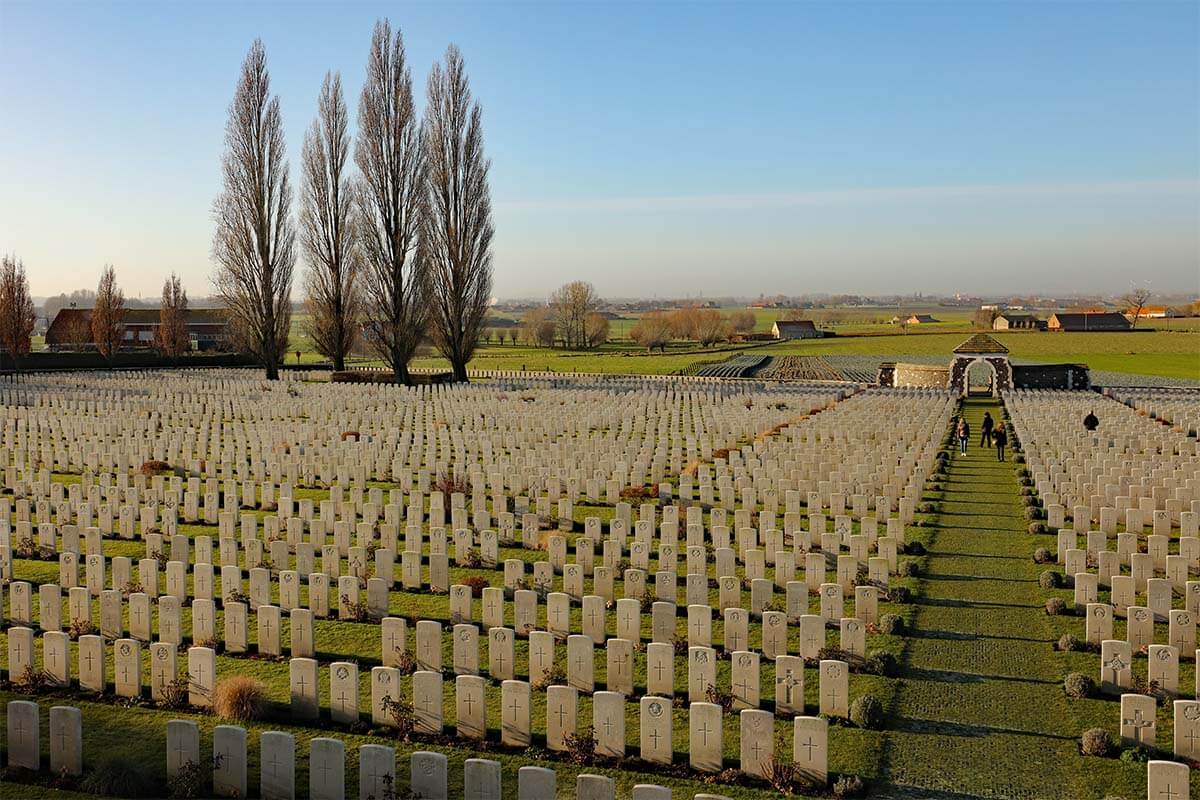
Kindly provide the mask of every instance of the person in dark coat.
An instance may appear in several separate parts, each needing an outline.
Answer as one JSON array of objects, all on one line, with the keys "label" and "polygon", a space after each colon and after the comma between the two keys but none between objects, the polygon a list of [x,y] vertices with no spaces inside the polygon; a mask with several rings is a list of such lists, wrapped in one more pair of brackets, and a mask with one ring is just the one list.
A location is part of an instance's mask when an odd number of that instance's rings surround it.
[{"label": "person in dark coat", "polygon": [[982,431],[980,447],[990,447],[992,444],[992,434],[994,427],[994,421],[989,412],[985,412],[981,427]]},{"label": "person in dark coat", "polygon": [[1093,411],[1091,411],[1084,417],[1083,424],[1087,431],[1092,432],[1096,430],[1099,425],[1099,421]]},{"label": "person in dark coat", "polygon": [[996,447],[998,460],[1005,461],[1005,449],[1008,438],[1005,426],[1002,424],[996,428],[993,435],[993,439]]}]

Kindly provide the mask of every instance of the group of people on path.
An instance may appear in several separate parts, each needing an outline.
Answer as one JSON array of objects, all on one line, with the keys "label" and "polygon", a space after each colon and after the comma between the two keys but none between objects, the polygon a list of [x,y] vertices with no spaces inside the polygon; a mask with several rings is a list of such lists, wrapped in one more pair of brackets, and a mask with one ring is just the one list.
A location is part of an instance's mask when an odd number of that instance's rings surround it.
[{"label": "group of people on path", "polygon": [[[1005,461],[1005,450],[1008,440],[1008,434],[1004,422],[997,426],[989,411],[985,411],[981,427],[982,431],[980,447],[996,447],[998,461]],[[959,420],[956,430],[961,454],[966,455],[971,433],[969,424],[964,414]],[[1094,412],[1090,410],[1083,420],[1084,428],[1090,433],[1096,431],[1099,426],[1099,421]]]},{"label": "group of people on path", "polygon": [[[1007,428],[1002,422],[998,427],[989,412],[985,412],[982,424],[982,433],[979,447],[996,447],[998,461],[1005,461],[1005,450],[1008,440]],[[961,454],[966,455],[971,433],[969,423],[964,415],[958,420],[957,433]]]}]

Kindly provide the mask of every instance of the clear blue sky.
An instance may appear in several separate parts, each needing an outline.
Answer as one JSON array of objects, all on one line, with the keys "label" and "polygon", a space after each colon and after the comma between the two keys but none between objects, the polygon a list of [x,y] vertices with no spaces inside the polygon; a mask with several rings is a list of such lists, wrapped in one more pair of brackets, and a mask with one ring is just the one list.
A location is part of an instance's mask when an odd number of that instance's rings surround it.
[{"label": "clear blue sky", "polygon": [[325,70],[341,70],[351,104],[356,104],[373,22],[385,14],[404,34],[420,96],[429,67],[452,41],[460,46],[483,109],[497,227],[495,292],[499,297],[544,294],[563,281],[586,277],[608,296],[837,292],[1124,290],[1134,278],[1158,290],[1200,291],[1200,16],[1195,2],[577,3],[31,3],[0,0],[0,246],[24,259],[37,296],[95,284],[102,263],[112,262],[129,295],[156,295],[167,272],[179,270],[193,296],[210,291],[211,201],[218,191],[224,121],[241,60],[255,36],[262,38],[285,117],[292,172]]}]

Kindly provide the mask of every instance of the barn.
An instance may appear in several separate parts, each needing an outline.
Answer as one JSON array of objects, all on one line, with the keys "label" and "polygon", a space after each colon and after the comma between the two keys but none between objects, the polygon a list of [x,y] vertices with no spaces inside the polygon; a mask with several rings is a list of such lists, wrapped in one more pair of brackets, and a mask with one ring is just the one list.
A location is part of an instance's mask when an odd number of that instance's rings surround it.
[{"label": "barn", "polygon": [[1079,313],[1065,312],[1052,314],[1047,323],[1047,329],[1051,331],[1070,332],[1108,332],[1129,331],[1131,327],[1129,322],[1123,314],[1115,312],[1085,312]]},{"label": "barn", "polygon": [[793,320],[785,321],[781,320],[774,323],[771,333],[773,338],[779,340],[804,339],[822,338],[824,333],[815,326],[812,320]]},{"label": "barn", "polygon": [[[79,350],[92,349],[95,345],[91,331],[91,309],[62,308],[47,329],[45,336],[46,348],[52,350]],[[188,308],[186,326],[194,350],[221,350],[228,345],[228,322],[226,310],[218,308]],[[156,308],[146,309],[126,309],[121,350],[130,350],[153,347],[160,322],[160,311]]]}]

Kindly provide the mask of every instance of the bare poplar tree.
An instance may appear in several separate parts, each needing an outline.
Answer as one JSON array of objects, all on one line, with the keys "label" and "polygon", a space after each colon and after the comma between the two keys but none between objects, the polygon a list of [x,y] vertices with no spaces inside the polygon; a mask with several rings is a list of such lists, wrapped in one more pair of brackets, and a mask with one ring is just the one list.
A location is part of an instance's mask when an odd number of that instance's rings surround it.
[{"label": "bare poplar tree", "polygon": [[359,103],[355,161],[361,174],[356,204],[362,256],[363,314],[366,335],[372,347],[391,366],[396,382],[409,383],[408,366],[426,330],[428,298],[427,271],[417,252],[425,189],[425,161],[423,139],[413,102],[412,83],[400,31],[393,38],[388,20],[377,21],[373,34],[365,82]]},{"label": "bare poplar tree", "polygon": [[176,359],[189,349],[190,342],[187,329],[188,299],[178,276],[173,273],[163,286],[160,308],[160,322],[156,335],[156,346],[161,353],[171,359]]},{"label": "bare poplar tree", "polygon": [[327,73],[318,102],[318,115],[305,137],[302,154],[303,178],[300,225],[301,240],[309,265],[305,278],[307,318],[306,330],[317,351],[332,361],[334,369],[340,371],[345,368],[345,360],[355,345],[359,326],[358,273],[358,256],[352,217],[352,187],[346,169],[350,148],[347,108],[343,96],[340,75]]},{"label": "bare poplar tree", "polygon": [[295,257],[295,229],[290,215],[292,199],[279,101],[270,95],[270,81],[263,44],[256,40],[244,61],[239,82],[229,112],[222,165],[224,189],[214,202],[213,213],[216,224],[212,253],[219,266],[214,280],[216,292],[230,312],[234,339],[264,365],[267,379],[278,379],[278,367],[286,353],[291,317],[290,297]]},{"label": "bare poplar tree", "polygon": [[490,246],[493,235],[488,177],[490,162],[484,157],[480,105],[472,100],[467,76],[459,50],[452,45],[447,50],[444,67],[435,63],[428,82],[425,129],[429,166],[429,205],[422,236],[422,252],[429,265],[433,312],[431,330],[436,348],[450,362],[455,381],[467,381],[467,365],[475,350],[490,298],[492,283],[492,256]]},{"label": "bare poplar tree", "polygon": [[23,263],[14,257],[5,255],[0,261],[0,344],[12,359],[14,372],[19,374],[21,359],[30,353],[32,334],[36,320],[36,314]]},{"label": "bare poplar tree", "polygon": [[115,272],[111,265],[105,265],[99,283],[91,315],[91,326],[92,338],[98,351],[106,360],[110,360],[120,347],[124,333],[125,302],[122,290],[116,285]]}]

